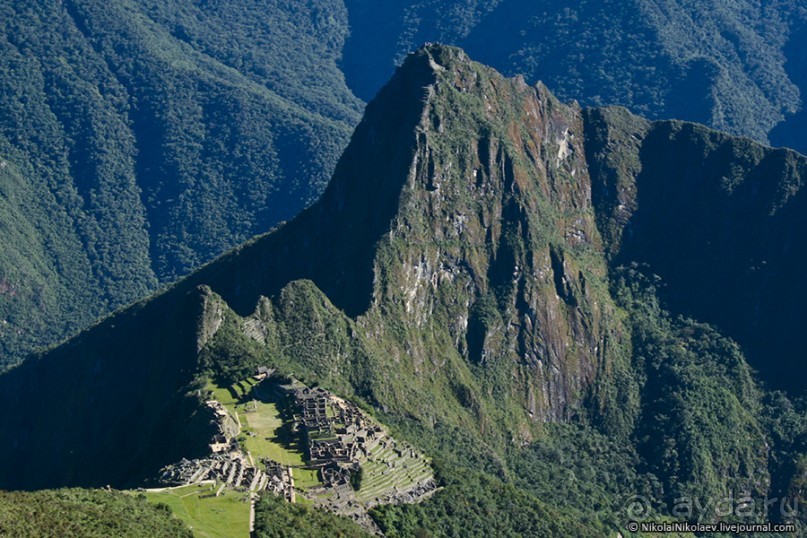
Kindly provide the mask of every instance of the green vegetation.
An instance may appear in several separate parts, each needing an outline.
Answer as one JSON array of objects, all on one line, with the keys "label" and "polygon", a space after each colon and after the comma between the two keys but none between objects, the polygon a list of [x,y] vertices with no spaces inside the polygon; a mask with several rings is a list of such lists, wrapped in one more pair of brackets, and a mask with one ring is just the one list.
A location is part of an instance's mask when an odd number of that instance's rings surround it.
[{"label": "green vegetation", "polygon": [[427,41],[458,45],[475,58],[509,76],[523,75],[530,84],[541,79],[564,101],[578,100],[585,106],[622,105],[651,118],[677,118],[700,122],[739,135],[750,136],[764,142],[770,137],[776,145],[788,145],[806,153],[803,106],[807,80],[803,53],[807,31],[807,11],[799,2],[788,0],[765,6],[741,1],[684,3],[604,0],[584,3],[527,1],[483,2],[411,0],[392,6],[360,0],[346,0],[352,25],[342,64],[348,83],[359,97],[371,99],[407,52]]},{"label": "green vegetation", "polygon": [[[807,403],[803,400],[792,402],[780,391],[768,395],[763,402],[765,419],[773,446],[773,452],[771,458],[771,475],[772,479],[771,490],[776,497],[794,500],[802,507],[807,499],[805,487],[807,482]],[[807,514],[800,510],[798,518],[803,528],[807,528]]]},{"label": "green vegetation", "polygon": [[280,415],[276,404],[272,403],[255,402],[255,411],[249,411],[245,413],[247,428],[243,431],[255,434],[247,437],[246,447],[255,459],[267,458],[285,465],[294,466],[303,466],[303,455],[296,442],[285,435],[284,422]]},{"label": "green vegetation", "polygon": [[[807,173],[807,161],[793,151],[768,149],[747,139],[735,138],[699,125],[674,121],[649,123],[622,111],[606,109],[585,112],[587,127],[586,152],[597,178],[591,192],[613,265],[644,264],[646,271],[662,278],[657,293],[673,316],[680,315],[713,325],[740,345],[750,364],[772,388],[791,390],[798,394],[805,389],[798,376],[791,373],[802,364],[800,333],[807,290],[798,284],[799,268],[807,262],[807,235],[799,224],[805,203],[798,191]],[[671,221],[676,223],[675,233],[669,233]]]},{"label": "green vegetation", "polygon": [[[277,402],[270,397],[271,389],[264,388],[259,394],[252,391],[258,382],[249,377],[226,388],[219,387],[212,383],[207,386],[206,390],[229,411],[234,419],[237,415],[242,427],[242,447],[250,453],[256,462],[267,458],[285,465],[297,467],[304,465],[304,450],[300,445],[300,440],[289,431],[291,424],[287,417],[285,420]],[[303,474],[301,469],[295,469],[295,480],[298,473]]]},{"label": "green vegetation", "polygon": [[250,0],[199,3],[188,0],[37,1],[12,0],[0,9],[0,229],[5,240],[0,259],[0,367],[12,365],[36,348],[52,344],[90,325],[94,320],[149,293],[281,221],[292,218],[320,195],[363,105],[352,93],[371,100],[407,52],[426,40],[455,43],[509,75],[522,74],[531,82],[542,79],[565,100],[578,99],[585,105],[622,104],[651,117],[679,117],[804,151],[802,96],[807,90],[803,55],[807,10],[792,0],[757,6],[742,1],[693,3],[667,10],[665,2],[589,2],[581,4],[516,1],[486,3],[409,1],[390,6],[365,0],[317,0],[301,5]]},{"label": "green vegetation", "polygon": [[433,472],[428,461],[418,458],[413,458],[405,452],[399,456],[393,449],[375,445],[366,458],[360,456],[359,461],[361,466],[360,471],[351,477],[353,488],[357,491],[356,496],[359,501],[367,501],[378,498],[382,498],[386,495],[395,491],[406,491],[421,482],[432,476]]},{"label": "green vegetation", "polygon": [[319,471],[315,469],[295,468],[293,471],[293,476],[295,480],[295,487],[301,489],[306,489],[322,485],[322,483],[319,477]]},{"label": "green vegetation", "polygon": [[167,489],[161,492],[147,491],[145,495],[149,502],[157,505],[169,506],[174,515],[186,523],[192,531],[195,538],[249,538],[249,520],[250,504],[248,494],[225,489],[220,495],[216,495],[217,485],[192,485],[184,487]]},{"label": "green vegetation", "polygon": [[208,393],[212,395],[212,398],[229,408],[234,412],[237,408],[244,412],[248,403],[255,401],[257,396],[253,390],[259,383],[253,376],[249,376],[228,385],[220,386],[213,382],[209,382],[205,388]]},{"label": "green vegetation", "polygon": [[590,525],[578,514],[553,508],[513,486],[491,477],[470,472],[426,502],[414,505],[382,506],[375,510],[374,517],[387,536],[394,537],[423,536],[429,537],[544,536],[569,536],[590,537],[606,535],[607,529],[597,524]]},{"label": "green vegetation", "polygon": [[292,218],[319,196],[359,117],[362,99],[372,98],[407,52],[424,41],[455,43],[509,75],[522,74],[531,82],[542,79],[565,100],[578,99],[585,105],[622,104],[653,118],[678,117],[805,151],[802,102],[807,88],[803,50],[807,33],[807,10],[793,0],[755,6],[743,1],[695,3],[668,8],[664,2],[589,2],[581,4],[516,1],[487,3],[413,0],[390,6],[365,0],[317,0],[301,5],[250,0],[200,3],[189,0],[37,1],[12,0],[0,8],[0,227],[5,240],[0,259],[0,367],[12,366],[36,348],[51,345],[91,324],[94,320],[149,293],[281,221]]},{"label": "green vegetation", "polygon": [[146,502],[145,497],[98,490],[63,489],[32,492],[0,492],[0,537],[33,538],[48,536],[71,538],[141,538],[146,536],[157,538],[192,538],[191,532],[182,522],[171,515],[171,509],[164,504],[153,505]]},{"label": "green vegetation", "polygon": [[[650,499],[654,518],[672,517],[671,502],[681,494],[703,502],[739,490],[757,496],[803,493],[805,460],[804,404],[767,390],[747,363],[743,327],[752,327],[764,340],[789,339],[761,317],[756,325],[720,323],[736,315],[746,321],[772,305],[766,297],[745,294],[762,281],[797,323],[802,317],[804,236],[801,184],[805,158],[680,122],[643,122],[622,111],[584,112],[559,102],[544,87],[532,88],[472,62],[458,49],[434,46],[413,54],[368,110],[323,197],[294,221],[233,251],[154,298],[110,318],[72,341],[0,377],[0,439],[0,477],[16,487],[110,480],[115,484],[145,479],[162,465],[207,449],[210,415],[203,406],[208,378],[217,383],[216,396],[266,441],[282,407],[258,406],[250,423],[250,374],[261,364],[356,401],[391,431],[432,458],[440,490],[418,505],[378,506],[372,514],[388,536],[604,536],[622,532],[629,518],[624,503],[636,494]],[[358,495],[382,491],[393,483],[369,457]],[[749,257],[731,257],[727,245],[761,244]],[[314,483],[313,475],[295,471],[299,487]],[[723,244],[719,260],[705,246]],[[713,519],[710,508],[689,517]],[[252,445],[255,452],[274,449],[263,442]],[[804,366],[791,360],[790,378]],[[713,303],[714,295],[735,300]],[[46,422],[59,427],[32,428]]]},{"label": "green vegetation", "polygon": [[256,504],[255,538],[310,538],[316,536],[343,538],[366,538],[372,536],[349,519],[337,516],[330,513],[296,504],[290,504],[278,497],[271,495],[263,495]]},{"label": "green vegetation", "polygon": [[521,450],[512,451],[508,456],[509,477],[517,487],[533,495],[549,506],[558,507],[569,507],[581,514],[579,518],[592,517],[609,524],[613,528],[623,528],[627,517],[623,510],[626,499],[638,495],[650,499],[656,499],[661,489],[657,477],[647,472],[644,462],[631,443],[618,443],[591,427],[580,424],[560,424],[548,426],[546,434],[534,444]]},{"label": "green vegetation", "polygon": [[663,481],[668,502],[677,498],[714,499],[733,491],[747,492],[754,497],[764,497],[768,490],[760,483],[768,477],[768,457],[761,449],[767,443],[759,391],[738,346],[711,327],[683,318],[673,319],[660,308],[654,289],[638,272],[630,270],[617,276],[617,292],[631,313],[634,338],[634,362],[643,371],[642,418],[636,433],[636,445],[655,474]]},{"label": "green vegetation", "polygon": [[365,472],[364,467],[360,467],[356,472],[351,475],[350,480],[351,486],[355,491],[359,491],[361,489]]},{"label": "green vegetation", "polygon": [[201,4],[189,0],[37,1],[13,0],[0,6],[0,227],[5,244],[0,255],[0,368],[13,364],[36,347],[53,344],[113,310],[142,297],[236,245],[294,215],[319,196],[359,116],[361,104],[347,89],[337,63],[347,31],[347,12],[339,1],[320,0],[302,5],[247,0]]}]

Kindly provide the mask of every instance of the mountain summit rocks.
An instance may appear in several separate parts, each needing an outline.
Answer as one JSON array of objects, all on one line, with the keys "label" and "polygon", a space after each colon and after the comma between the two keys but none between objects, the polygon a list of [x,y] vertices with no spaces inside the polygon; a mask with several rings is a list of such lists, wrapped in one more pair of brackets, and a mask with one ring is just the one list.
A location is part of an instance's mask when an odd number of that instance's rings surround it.
[{"label": "mountain summit rocks", "polygon": [[[778,255],[766,267],[755,261],[755,278],[789,281],[796,305],[800,290],[793,276],[802,235],[795,219],[805,158],[680,122],[648,122],[621,109],[587,109],[559,102],[545,87],[503,77],[452,47],[431,45],[411,54],[367,109],[322,198],[289,223],[226,254],[164,292],[108,318],[72,340],[0,377],[0,469],[0,487],[139,484],[169,462],[196,457],[208,447],[210,417],[199,394],[209,377],[232,383],[264,364],[352,399],[410,432],[426,432],[445,443],[459,439],[494,456],[541,439],[547,423],[586,422],[623,445],[664,428],[660,417],[683,424],[663,446],[636,442],[663,479],[702,491],[741,486],[765,493],[770,483],[765,440],[757,411],[759,394],[738,347],[711,329],[663,313],[700,316],[743,344],[746,319],[754,319],[754,296],[745,295],[750,258],[706,257],[708,244],[734,245],[749,239],[740,208],[776,232],[779,214],[794,219],[791,235],[752,236]],[[738,293],[735,312],[716,312],[692,290]],[[694,428],[689,421],[709,405],[724,406],[725,414],[714,429]],[[674,403],[663,414],[653,406],[664,404],[647,388],[659,385]],[[695,372],[712,380],[694,396],[687,389]],[[725,443],[723,429],[743,423],[743,436]],[[795,356],[771,358],[803,369]],[[766,335],[770,325],[755,325],[756,335]],[[751,344],[749,358],[763,361]],[[752,402],[738,412],[737,400]],[[695,432],[681,441],[678,431]]]}]

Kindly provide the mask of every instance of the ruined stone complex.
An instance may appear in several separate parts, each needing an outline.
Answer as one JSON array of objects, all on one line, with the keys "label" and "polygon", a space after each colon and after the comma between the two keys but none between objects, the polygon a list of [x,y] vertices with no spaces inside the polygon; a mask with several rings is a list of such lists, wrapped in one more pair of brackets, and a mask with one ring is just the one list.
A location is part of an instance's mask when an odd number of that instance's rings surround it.
[{"label": "ruined stone complex", "polygon": [[382,428],[368,419],[356,405],[336,397],[322,388],[291,388],[287,385],[280,388],[291,394],[302,414],[294,416],[295,428],[302,430],[307,442],[308,456],[312,466],[331,469],[335,467],[347,470],[352,468],[360,455],[367,456],[372,448],[377,445],[379,440],[386,435]]},{"label": "ruined stone complex", "polygon": [[[265,390],[283,398],[291,411],[291,431],[303,441],[306,463],[300,468],[316,472],[320,485],[305,488],[295,487],[294,468],[266,458],[257,461],[237,442],[242,430],[239,417],[213,398],[205,403],[212,411],[217,431],[209,444],[211,454],[206,458],[190,460],[184,459],[161,470],[160,482],[168,487],[204,483],[218,483],[217,496],[228,488],[252,494],[267,491],[284,497],[294,503],[297,495],[304,495],[320,507],[352,518],[369,530],[380,533],[367,511],[378,504],[415,502],[435,491],[436,487],[429,460],[413,447],[392,438],[383,427],[359,409],[357,405],[337,397],[325,389],[308,387],[294,379],[284,382],[272,377],[273,371],[264,368],[253,378],[261,384],[253,388],[253,396],[263,400]],[[254,399],[251,406],[247,403],[246,412],[254,412],[256,407]]]},{"label": "ruined stone complex", "polygon": [[430,465],[426,458],[413,447],[394,439],[377,423],[364,413],[353,403],[342,399],[321,388],[310,388],[294,382],[278,387],[292,398],[300,412],[294,415],[294,425],[305,437],[310,465],[319,468],[322,486],[309,489],[306,495],[319,506],[340,514],[349,516],[369,529],[378,530],[367,513],[368,509],[378,504],[415,502],[432,492],[436,487]]}]

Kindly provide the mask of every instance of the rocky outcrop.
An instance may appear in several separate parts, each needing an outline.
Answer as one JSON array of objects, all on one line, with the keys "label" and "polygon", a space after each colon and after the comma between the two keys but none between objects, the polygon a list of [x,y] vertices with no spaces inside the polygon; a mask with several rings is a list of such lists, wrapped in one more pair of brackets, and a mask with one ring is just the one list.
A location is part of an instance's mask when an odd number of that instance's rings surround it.
[{"label": "rocky outcrop", "polygon": [[[543,86],[507,78],[471,61],[457,48],[429,46],[411,55],[370,105],[322,198],[293,221],[225,255],[150,301],[134,306],[0,380],[0,409],[14,418],[0,421],[0,435],[15,442],[0,447],[0,462],[24,462],[14,470],[19,483],[75,484],[77,464],[95,457],[98,472],[82,479],[89,485],[107,477],[112,468],[119,483],[147,475],[156,467],[190,456],[210,436],[172,434],[190,428],[198,408],[198,377],[212,374],[235,381],[262,364],[319,384],[421,428],[452,427],[503,451],[509,445],[528,443],[541,433],[543,423],[585,417],[618,440],[628,441],[640,410],[641,357],[633,357],[630,321],[609,292],[609,271],[621,263],[646,262],[680,294],[679,303],[708,317],[708,300],[689,301],[712,292],[722,302],[735,291],[744,292],[728,303],[752,321],[755,297],[763,310],[773,303],[758,295],[744,295],[759,278],[774,292],[799,281],[794,275],[803,239],[797,220],[804,158],[677,122],[648,123],[621,110],[584,111],[561,103]],[[38,468],[42,447],[75,446],[75,439],[98,438],[108,416],[126,416],[137,426],[108,444],[82,444],[81,455],[60,459],[59,473]],[[70,424],[70,445],[58,445],[63,435],[48,431],[25,437],[25,425],[43,422]],[[750,264],[735,264],[728,248],[752,236],[765,255],[746,252]],[[77,385],[83,391],[80,413],[94,414],[91,396],[104,403],[105,414],[79,421],[75,405],[49,406],[48,401],[74,402]],[[84,379],[97,361],[106,380],[110,375],[126,376],[123,391]],[[722,244],[723,259],[709,253],[708,244]],[[153,435],[171,440],[166,445],[154,444]],[[80,383],[65,382],[72,370]],[[766,225],[751,234],[750,223]],[[761,268],[767,260],[779,273]]]},{"label": "rocky outcrop", "polygon": [[[603,343],[609,331],[620,332],[611,323],[612,302],[606,293],[607,268],[598,254],[601,247],[592,206],[590,179],[585,160],[583,122],[580,107],[562,105],[543,86],[529,87],[520,79],[507,80],[469,60],[458,49],[434,48],[409,58],[406,64],[427,63],[435,72],[435,81],[424,89],[423,117],[413,133],[415,148],[406,184],[402,187],[398,211],[377,248],[372,310],[391,310],[411,329],[402,345],[414,369],[422,375],[440,366],[427,340],[434,333],[453,343],[453,351],[475,367],[476,399],[495,393],[520,404],[535,421],[562,420],[573,414],[607,358]],[[384,314],[367,316],[384,324]]]}]

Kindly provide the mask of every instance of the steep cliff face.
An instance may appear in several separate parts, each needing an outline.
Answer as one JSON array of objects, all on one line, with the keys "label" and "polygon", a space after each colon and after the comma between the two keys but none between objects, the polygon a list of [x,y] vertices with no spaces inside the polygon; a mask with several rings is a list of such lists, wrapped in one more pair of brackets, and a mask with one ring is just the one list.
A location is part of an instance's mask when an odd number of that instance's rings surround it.
[{"label": "steep cliff face", "polygon": [[661,276],[667,286],[661,294],[672,310],[713,324],[743,345],[751,363],[772,386],[802,393],[804,388],[801,378],[792,373],[804,370],[800,328],[807,315],[807,290],[800,275],[806,261],[807,234],[803,222],[806,199],[802,186],[807,174],[807,160],[791,150],[766,148],[746,139],[738,139],[698,125],[672,121],[649,123],[617,108],[588,111],[587,116],[589,161],[595,169],[598,182],[594,189],[600,224],[615,265],[636,262],[647,264],[651,272]]},{"label": "steep cliff face", "polygon": [[606,267],[599,253],[600,243],[590,198],[590,180],[584,157],[582,116],[579,107],[562,105],[544,87],[529,87],[520,79],[506,80],[478,64],[471,64],[457,49],[438,49],[428,58],[436,79],[427,89],[422,118],[415,131],[415,148],[407,180],[401,192],[398,211],[377,248],[373,304],[366,323],[389,324],[391,319],[407,328],[402,345],[416,373],[438,372],[447,355],[457,354],[469,365],[476,398],[521,402],[529,416],[539,421],[566,419],[573,414],[600,370],[613,360],[604,341],[619,338],[620,328],[613,315],[613,304],[607,294]]},{"label": "steep cliff face", "polygon": [[[225,255],[153,299],[129,308],[58,348],[0,378],[0,436],[14,441],[0,446],[0,487],[132,484],[154,475],[158,467],[203,448],[208,418],[196,392],[210,376],[232,383],[264,363],[362,402],[439,451],[458,440],[478,465],[506,477],[505,454],[546,437],[547,422],[572,422],[610,436],[610,442],[634,454],[669,499],[685,494],[704,499],[736,489],[762,494],[770,490],[769,459],[760,392],[738,346],[711,328],[667,313],[667,307],[700,317],[698,293],[716,292],[720,301],[739,288],[719,276],[745,273],[727,250],[748,239],[752,225],[739,223],[745,212],[764,224],[797,201],[803,159],[686,124],[644,121],[620,109],[585,110],[558,102],[546,88],[504,78],[454,48],[431,45],[411,55],[368,108],[321,199],[293,221]],[[719,240],[725,259],[709,254],[708,246]],[[119,425],[113,438],[104,435],[108,423]],[[641,273],[648,264],[661,282]],[[756,184],[758,196],[738,195]],[[30,427],[46,421],[61,425],[56,428]],[[731,304],[749,314],[745,299]],[[79,472],[92,460],[92,473]],[[763,174],[748,184],[743,177]],[[53,458],[53,447],[67,447]]]},{"label": "steep cliff face", "polygon": [[742,0],[727,2],[707,0],[696,3],[665,0],[594,0],[583,3],[523,0],[453,1],[408,0],[404,1],[346,0],[351,28],[341,65],[352,91],[366,99],[372,96],[410,49],[429,41],[453,44],[464,48],[471,56],[509,76],[521,74],[531,81],[541,79],[562,99],[578,99],[587,106],[619,104],[650,118],[677,118],[704,123],[729,132],[805,151],[802,107],[804,92],[805,6],[795,1],[764,3]]},{"label": "steep cliff face", "polygon": [[[170,378],[190,391],[198,350],[206,367],[232,375],[248,373],[252,361],[273,360],[302,375],[321,379],[348,393],[353,392],[396,415],[413,417],[430,427],[443,421],[486,433],[494,444],[532,439],[542,422],[565,420],[580,412],[585,398],[592,395],[603,407],[606,397],[592,387],[618,370],[626,333],[607,291],[607,270],[591,202],[581,109],[559,103],[546,89],[507,79],[469,60],[459,49],[435,47],[414,53],[370,106],[322,199],[293,222],[215,262],[153,301],[130,309],[82,335],[67,346],[3,378],[47,379],[52,361],[81,372],[97,364],[139,369],[152,362],[171,372]],[[160,397],[145,377],[124,374],[128,396],[105,404],[120,414],[136,414]],[[74,387],[24,382],[3,397],[10,407],[24,406],[25,401],[71,393]],[[82,412],[72,406],[51,412],[69,414],[70,436],[82,437],[96,431],[93,421],[78,424]],[[32,439],[16,435],[8,455],[57,440],[56,432],[38,432]],[[178,412],[193,414],[189,398],[174,398],[151,419],[167,420]],[[177,324],[163,338],[141,338],[166,314]],[[141,456],[123,447],[117,457],[134,467]],[[50,474],[54,483],[72,482],[76,477]],[[192,313],[182,305],[201,302]],[[93,402],[92,389],[82,395]]]},{"label": "steep cliff face", "polygon": [[[434,425],[451,408],[467,426],[491,429],[494,438],[503,431],[493,423],[509,423],[516,439],[531,439],[535,423],[567,419],[578,411],[584,398],[591,395],[603,407],[607,396],[592,390],[593,381],[624,371],[625,332],[607,291],[607,272],[590,197],[590,181],[585,160],[582,113],[579,107],[562,105],[543,87],[529,87],[520,79],[508,80],[469,59],[458,49],[436,47],[413,54],[370,106],[321,201],[290,225],[202,271],[199,282],[216,281],[212,288],[242,316],[253,310],[258,294],[276,297],[289,281],[310,278],[335,306],[348,314],[369,363],[360,376],[368,398]],[[453,394],[448,403],[421,398],[424,393]],[[283,264],[274,261],[280,248],[282,244]],[[630,415],[630,404],[619,411]]]}]

